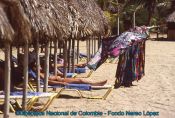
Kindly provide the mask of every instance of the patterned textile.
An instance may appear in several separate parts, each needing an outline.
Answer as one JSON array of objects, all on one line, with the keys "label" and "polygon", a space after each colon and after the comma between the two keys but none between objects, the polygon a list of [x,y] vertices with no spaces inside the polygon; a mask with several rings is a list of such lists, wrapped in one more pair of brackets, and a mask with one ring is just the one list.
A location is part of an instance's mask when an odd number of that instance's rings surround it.
[{"label": "patterned textile", "polygon": [[125,49],[131,45],[134,43],[132,42],[138,42],[143,40],[147,38],[148,34],[148,28],[144,26],[140,26],[142,27],[136,27],[127,31],[123,33],[119,36],[117,38],[115,37],[109,37],[109,39],[106,39],[102,40],[102,43],[99,49],[95,55],[94,58],[92,58],[90,62],[88,62],[87,66],[89,69],[96,70],[100,65],[104,63],[109,56],[114,58],[119,56],[121,51],[121,49]]},{"label": "patterned textile", "polygon": [[141,78],[144,74],[145,58],[145,41],[141,41],[143,42],[137,42],[135,43],[131,46],[125,49],[124,49],[123,53],[119,56],[119,62],[117,67],[116,76],[116,81],[115,86],[116,88],[120,86],[121,85],[127,86],[131,86],[132,82],[133,81],[137,80],[137,81],[141,79]]},{"label": "patterned textile", "polygon": [[111,50],[117,47],[117,48],[121,47],[119,48],[127,48],[132,42],[133,41],[139,41],[147,38],[148,36],[148,32],[147,34],[148,29],[146,27],[142,26],[143,27],[136,27],[132,29],[130,29],[130,30],[123,33],[118,37],[110,44],[112,44],[109,48],[109,50]]}]

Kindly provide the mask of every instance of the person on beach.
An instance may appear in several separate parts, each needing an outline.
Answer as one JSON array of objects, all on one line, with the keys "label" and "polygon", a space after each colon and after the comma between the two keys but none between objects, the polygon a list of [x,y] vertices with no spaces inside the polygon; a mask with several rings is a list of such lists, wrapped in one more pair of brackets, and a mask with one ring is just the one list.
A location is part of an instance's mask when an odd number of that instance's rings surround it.
[{"label": "person on beach", "polygon": [[[89,84],[93,86],[102,86],[106,84],[107,80],[105,80],[97,82],[93,82],[88,80],[88,81],[84,79],[78,78],[62,78],[62,76],[57,75],[57,76],[50,74],[50,75],[48,79],[48,84],[51,85],[58,85],[63,84],[61,85],[72,84]],[[35,74],[36,75],[36,60],[32,55],[32,58],[30,54],[29,56],[29,70],[30,72],[34,72]],[[44,80],[44,74],[43,70],[44,66],[44,63],[41,62],[40,71],[40,78]],[[22,62],[23,58],[23,55],[21,54],[17,57],[19,58],[19,62]],[[23,64],[19,64],[20,67],[18,68],[22,68],[22,65]],[[36,79],[36,76],[34,77],[33,75],[34,79]]]},{"label": "person on beach", "polygon": [[[58,85],[62,84],[60,85],[75,84],[89,84],[93,86],[102,86],[106,84],[107,80],[105,80],[97,82],[88,81],[84,79],[78,78],[63,78],[59,76],[51,75],[50,75],[48,79],[48,84],[51,85]],[[31,69],[30,71],[36,72],[36,66],[35,62],[31,62],[29,65],[30,70]],[[44,79],[44,74],[42,69],[41,67],[40,78],[43,79]],[[36,79],[35,77],[34,79]]]}]

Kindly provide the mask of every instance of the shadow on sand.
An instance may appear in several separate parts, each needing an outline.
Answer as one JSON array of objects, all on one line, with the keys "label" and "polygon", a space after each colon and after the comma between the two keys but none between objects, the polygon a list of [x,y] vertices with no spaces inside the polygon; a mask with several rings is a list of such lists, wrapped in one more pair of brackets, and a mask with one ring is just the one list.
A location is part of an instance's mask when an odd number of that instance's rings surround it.
[{"label": "shadow on sand", "polygon": [[175,42],[175,38],[173,41],[173,39],[165,38],[154,38],[149,40],[154,41],[168,41]]}]

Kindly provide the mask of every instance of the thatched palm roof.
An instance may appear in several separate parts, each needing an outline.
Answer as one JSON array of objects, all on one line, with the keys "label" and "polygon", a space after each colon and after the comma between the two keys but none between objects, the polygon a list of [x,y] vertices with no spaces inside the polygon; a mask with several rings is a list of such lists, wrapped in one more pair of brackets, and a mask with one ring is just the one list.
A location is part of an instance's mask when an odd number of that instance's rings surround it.
[{"label": "thatched palm roof", "polygon": [[89,0],[89,9],[85,9],[90,11],[92,12],[90,12],[92,17],[93,17],[94,24],[96,24],[97,25],[96,30],[97,31],[93,33],[103,35],[108,32],[106,31],[109,30],[109,25],[107,20],[104,15],[102,10],[101,9],[96,3],[96,2],[93,1],[95,0]]},{"label": "thatched palm roof", "polygon": [[17,0],[8,0],[10,1],[6,4],[10,7],[9,8],[8,14],[10,22],[15,32],[15,39],[13,43],[16,45],[17,44],[23,45],[25,43],[30,43],[32,42],[31,33],[31,25],[30,25],[28,17],[25,15],[23,7],[22,7],[20,2]]},{"label": "thatched palm roof", "polygon": [[0,42],[1,44],[5,42],[12,42],[13,40],[14,35],[14,31],[8,19],[7,14],[5,10],[7,6],[3,3],[1,1],[0,3]]},{"label": "thatched palm roof", "polygon": [[23,5],[25,12],[29,19],[32,26],[32,29],[33,39],[38,40],[40,40],[40,42],[51,40],[55,40],[63,38],[68,36],[70,32],[69,31],[68,17],[67,16],[68,12],[66,4],[64,0],[20,0],[22,5]]},{"label": "thatched palm roof", "polygon": [[55,27],[60,33],[58,37],[58,38],[62,40],[63,39],[67,39],[69,38],[71,33],[70,16],[71,14],[68,9],[67,2],[66,0],[46,0],[49,1],[51,3],[52,13],[53,13],[54,21],[56,21],[57,25],[56,26],[58,27]]},{"label": "thatched palm roof", "polygon": [[24,13],[23,9],[19,1],[17,0],[2,0],[0,3],[1,15],[0,22],[2,22],[1,25],[1,34],[0,32],[1,39],[3,39],[8,40],[14,44],[19,44],[23,45],[25,43],[31,42],[31,28],[27,18]]},{"label": "thatched palm roof", "polygon": [[[38,0],[2,0],[1,2],[1,10],[0,8],[1,17],[0,19],[3,24],[1,27],[1,39],[7,39],[11,42],[14,37],[14,43],[23,44],[27,42],[31,43],[31,39],[36,40],[40,40],[40,42],[44,43],[49,40],[53,40],[73,38],[80,38],[93,35],[103,35],[108,26],[105,18],[102,11],[95,2],[94,0]],[[5,13],[3,5],[7,6],[7,10]],[[13,29],[15,34],[13,38]]]},{"label": "thatched palm roof", "polygon": [[168,16],[166,21],[169,22],[175,22],[175,10],[173,13]]},{"label": "thatched palm roof", "polygon": [[32,26],[32,29],[33,39],[38,39],[43,42],[43,41],[52,40],[64,39],[73,38],[89,36],[89,35],[102,34],[104,33],[104,30],[107,25],[106,21],[101,10],[93,0],[87,0],[89,1],[83,0],[20,0],[22,5],[23,5],[25,12],[29,19]]},{"label": "thatched palm roof", "polygon": [[72,32],[73,37],[77,37],[77,36],[81,38],[84,37],[92,35],[103,35],[106,29],[108,28],[107,21],[104,16],[103,13],[103,12],[98,6],[94,0],[67,0],[68,2],[69,9],[72,14],[72,17],[74,21],[74,24],[72,28],[73,30],[73,34]]}]

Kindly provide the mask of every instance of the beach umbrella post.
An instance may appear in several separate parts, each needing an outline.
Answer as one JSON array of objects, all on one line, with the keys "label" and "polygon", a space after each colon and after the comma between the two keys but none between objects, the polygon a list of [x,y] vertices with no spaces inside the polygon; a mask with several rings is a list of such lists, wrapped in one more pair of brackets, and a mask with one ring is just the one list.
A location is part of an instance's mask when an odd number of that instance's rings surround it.
[{"label": "beach umbrella post", "polygon": [[49,70],[49,54],[50,56],[49,52],[50,53],[49,49],[50,45],[49,47],[50,43],[49,40],[47,43],[46,41],[45,48],[45,57],[44,70],[45,70],[44,73],[45,71],[44,78],[44,87],[43,92],[47,92],[48,88],[48,84]]},{"label": "beach umbrella post", "polygon": [[68,57],[67,55],[68,61],[68,72],[72,71],[71,70],[70,68],[71,64],[71,46],[72,42],[71,44],[71,39],[69,39],[68,44]]},{"label": "beach umbrella post", "polygon": [[63,48],[65,49],[63,49],[64,63],[64,71],[63,75],[64,73],[64,78],[66,78],[67,70],[67,62],[68,64],[67,59],[68,61],[67,55],[68,51],[67,50],[67,40],[65,40],[63,46],[64,44]]},{"label": "beach umbrella post", "polygon": [[54,73],[56,77],[57,75],[57,56],[58,44],[58,40],[54,41]]},{"label": "beach umbrella post", "polygon": [[86,40],[86,50],[87,60],[87,64],[89,62],[88,58],[89,52],[89,42],[90,41]]},{"label": "beach umbrella post", "polygon": [[94,55],[96,52],[96,48],[97,50],[96,45],[96,37],[94,37]]},{"label": "beach umbrella post", "polygon": [[90,61],[91,51],[91,37],[88,38],[89,43],[88,47],[89,45],[89,52],[88,57],[88,61]]},{"label": "beach umbrella post", "polygon": [[136,16],[136,11],[134,11],[133,16],[133,28],[135,28],[136,24],[136,18],[135,20]]},{"label": "beach umbrella post", "polygon": [[22,103],[22,108],[25,110],[27,110],[27,94],[28,80],[28,58],[29,48],[28,43],[29,42],[25,43],[24,48],[24,59],[23,57],[24,61],[23,65],[24,71],[23,69],[24,81],[23,96]]},{"label": "beach umbrella post", "polygon": [[[91,52],[92,56],[94,53],[94,42],[93,37],[92,35],[91,40],[92,44],[91,42],[91,49],[92,47]],[[91,59],[91,56],[90,57]]]},{"label": "beach umbrella post", "polygon": [[72,53],[71,51],[72,55],[71,57],[73,58],[71,58],[72,64],[72,73],[75,73],[75,39],[72,39]]},{"label": "beach umbrella post", "polygon": [[79,62],[79,39],[77,39],[77,65]]},{"label": "beach umbrella post", "polygon": [[36,58],[37,72],[37,92],[41,91],[40,90],[40,55],[39,48],[40,44],[39,46],[39,42],[37,39],[36,44],[36,55],[37,53]]},{"label": "beach umbrella post", "polygon": [[9,117],[9,108],[10,102],[9,104],[10,98],[10,80],[11,76],[10,78],[11,73],[11,69],[10,54],[10,44],[9,43],[5,43],[5,96],[4,111],[4,116],[2,117],[7,118]]}]

